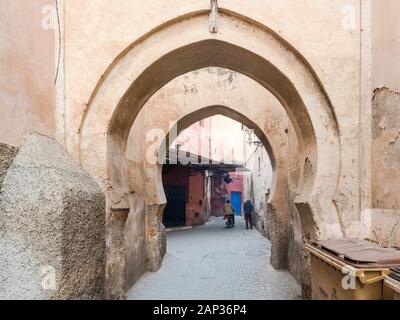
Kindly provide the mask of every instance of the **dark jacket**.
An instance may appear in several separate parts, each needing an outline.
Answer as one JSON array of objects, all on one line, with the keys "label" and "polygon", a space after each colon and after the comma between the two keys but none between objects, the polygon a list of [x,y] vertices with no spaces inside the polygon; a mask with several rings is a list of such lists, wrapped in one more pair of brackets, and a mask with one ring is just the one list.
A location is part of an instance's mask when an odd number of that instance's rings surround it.
[{"label": "dark jacket", "polygon": [[245,202],[243,209],[244,209],[244,213],[248,215],[253,213],[254,208],[251,202],[250,201],[246,201],[248,202]]}]

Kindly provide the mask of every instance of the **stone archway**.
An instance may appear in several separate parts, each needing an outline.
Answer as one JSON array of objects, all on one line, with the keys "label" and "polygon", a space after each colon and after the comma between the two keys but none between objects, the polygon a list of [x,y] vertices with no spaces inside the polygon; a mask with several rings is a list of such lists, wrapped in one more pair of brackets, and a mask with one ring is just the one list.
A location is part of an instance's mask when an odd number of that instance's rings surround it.
[{"label": "stone archway", "polygon": [[[144,122],[147,130],[160,130],[157,139],[163,138],[169,129],[171,119],[177,121],[178,131],[204,118],[217,114],[226,116],[254,129],[267,149],[275,171],[272,191],[277,190],[269,197],[268,212],[275,212],[282,218],[277,220],[272,233],[272,264],[276,269],[287,268],[287,231],[288,203],[293,201],[293,196],[289,201],[288,192],[289,157],[288,146],[289,134],[295,135],[287,115],[283,108],[277,99],[260,85],[253,80],[230,70],[218,68],[207,68],[188,73],[173,80],[157,92],[147,103],[139,114],[129,135],[126,158],[135,161],[143,161],[144,155],[139,156],[135,142],[140,141],[142,133],[138,130]],[[163,205],[165,200],[161,179],[161,168],[145,162],[146,206]],[[158,270],[160,259],[150,265],[152,270]],[[145,149],[150,150],[154,153],[153,138]],[[148,241],[155,244],[160,242]],[[251,95],[245,94],[251,91]]]},{"label": "stone archway", "polygon": [[[288,219],[289,215],[288,176],[289,161],[288,148],[289,130],[294,136],[294,130],[290,124],[288,117],[278,100],[260,85],[251,79],[230,70],[218,68],[207,68],[186,74],[176,78],[161,89],[147,102],[136,119],[129,135],[126,153],[132,186],[136,191],[145,183],[145,203],[149,225],[145,227],[156,232],[149,232],[147,242],[148,269],[155,271],[160,267],[165,246],[162,230],[160,227],[163,208],[166,202],[161,177],[161,167],[153,161],[145,161],[148,152],[153,155],[160,149],[156,142],[164,140],[170,128],[172,119],[177,132],[202,119],[217,114],[224,115],[241,123],[254,130],[264,143],[273,162],[275,170],[273,185],[277,191],[269,199],[268,212],[276,212],[273,221],[265,221],[269,225],[273,224],[273,237],[270,237],[273,244],[271,259],[272,264],[276,269],[286,268],[288,259]],[[138,253],[133,244],[127,244],[126,267],[128,275],[136,274],[135,270]],[[143,155],[139,153],[141,148],[137,142],[146,140],[143,135],[151,132]],[[128,227],[125,231],[126,236],[130,238],[133,233],[137,233],[137,226],[131,226],[128,220]],[[139,184],[137,162],[144,166],[141,170],[146,173]],[[127,277],[126,281],[132,284],[136,278]],[[300,259],[291,257],[291,261]],[[247,97],[245,92],[252,92]],[[154,217],[149,212],[156,213]],[[152,141],[155,136],[157,141]],[[266,136],[271,140],[270,144]],[[140,195],[136,194],[137,200]]]},{"label": "stone archway", "polygon": [[[294,201],[302,219],[306,238],[325,238],[342,236],[341,215],[334,203],[336,197],[341,166],[340,143],[336,118],[328,97],[314,71],[301,54],[283,39],[272,31],[256,22],[232,12],[222,10],[220,18],[220,33],[210,34],[203,24],[209,12],[198,12],[191,15],[178,18],[157,28],[134,43],[116,58],[96,88],[88,105],[87,112],[83,117],[77,144],[77,155],[81,162],[102,185],[108,197],[108,210],[127,210],[131,208],[133,190],[126,179],[127,165],[124,155],[129,131],[139,111],[149,98],[164,85],[174,78],[189,71],[211,66],[217,66],[231,69],[248,76],[258,82],[275,96],[285,108],[295,128],[301,151],[302,172],[299,193]],[[118,252],[118,240],[115,248]]]},{"label": "stone archway", "polygon": [[[160,149],[164,149],[161,154],[165,153],[165,149],[172,142],[167,140],[173,130],[178,135],[193,124],[203,119],[218,115],[222,115],[238,122],[253,130],[255,134],[262,143],[270,159],[273,171],[273,180],[271,196],[268,201],[269,210],[274,210],[276,214],[272,216],[273,231],[271,235],[272,248],[271,257],[271,264],[277,269],[282,269],[287,267],[287,259],[289,212],[288,185],[288,174],[287,145],[283,145],[282,140],[278,136],[273,134],[273,130],[269,127],[260,128],[263,123],[262,119],[251,119],[238,111],[242,109],[245,113],[246,108],[240,108],[238,105],[233,108],[220,105],[212,105],[192,111],[180,119],[176,124],[176,126],[169,131],[166,138],[162,143]],[[162,165],[146,165],[146,181],[150,182],[146,189],[149,190],[163,190],[162,175],[161,177]],[[152,254],[152,252],[162,252],[161,248],[157,248],[160,244],[158,240],[149,238],[148,243],[150,251],[149,256],[158,257],[157,261],[150,261],[152,270],[158,270],[161,264],[160,258],[162,254]],[[162,198],[159,202],[157,212],[161,214],[154,220],[154,225],[146,227],[152,229],[156,229],[162,222],[162,214],[165,203]],[[155,202],[148,205],[153,206],[157,205]]]}]

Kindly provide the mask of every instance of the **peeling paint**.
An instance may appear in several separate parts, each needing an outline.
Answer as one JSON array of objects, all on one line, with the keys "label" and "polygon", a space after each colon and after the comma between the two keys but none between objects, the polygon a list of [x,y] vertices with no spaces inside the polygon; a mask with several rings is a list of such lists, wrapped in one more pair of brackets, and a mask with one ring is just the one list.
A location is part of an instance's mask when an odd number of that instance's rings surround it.
[{"label": "peeling paint", "polygon": [[400,93],[384,87],[375,89],[373,97],[372,141],[372,177],[373,181],[372,190],[374,208],[385,209],[400,209],[400,203],[400,130]]}]

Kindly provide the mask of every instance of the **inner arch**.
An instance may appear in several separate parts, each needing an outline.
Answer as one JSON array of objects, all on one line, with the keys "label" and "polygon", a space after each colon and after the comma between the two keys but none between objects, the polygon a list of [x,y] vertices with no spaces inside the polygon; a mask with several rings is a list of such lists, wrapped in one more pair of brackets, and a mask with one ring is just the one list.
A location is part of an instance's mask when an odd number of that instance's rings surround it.
[{"label": "inner arch", "polygon": [[[159,153],[162,157],[168,149],[172,141],[169,140],[172,131],[176,130],[177,135],[178,135],[190,126],[203,119],[209,118],[216,115],[221,115],[238,122],[244,125],[248,128],[254,131],[255,136],[261,141],[267,153],[270,160],[273,172],[272,188],[271,193],[271,199],[273,199],[274,192],[276,188],[276,169],[276,156],[270,141],[263,131],[251,120],[241,113],[229,107],[221,105],[214,105],[212,106],[208,106],[197,110],[183,117],[176,123],[175,127],[170,130],[161,144]],[[161,173],[157,182],[158,186],[156,189],[160,189],[162,185]],[[287,174],[285,171],[280,174]],[[165,146],[167,149],[163,150]],[[160,172],[161,172],[161,168],[159,168]]]},{"label": "inner arch", "polygon": [[[113,154],[118,150],[125,151],[130,128],[139,111],[152,95],[171,80],[176,77],[194,70],[210,67],[219,67],[233,70],[254,79],[274,95],[285,108],[293,123],[304,159],[311,163],[312,168],[316,168],[316,139],[313,126],[303,101],[291,81],[270,62],[255,54],[245,49],[223,41],[211,39],[194,43],[170,52],[147,68],[132,84],[116,108],[109,129],[108,155]],[[304,185],[303,192],[311,192],[315,171],[307,172],[306,180],[302,181]],[[119,174],[111,172],[112,177]]]}]

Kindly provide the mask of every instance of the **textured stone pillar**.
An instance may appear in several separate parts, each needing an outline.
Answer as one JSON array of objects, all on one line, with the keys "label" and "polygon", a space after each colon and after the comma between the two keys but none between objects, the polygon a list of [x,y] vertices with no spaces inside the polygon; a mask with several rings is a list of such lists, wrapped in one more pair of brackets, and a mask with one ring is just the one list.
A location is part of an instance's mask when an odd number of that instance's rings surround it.
[{"label": "textured stone pillar", "polygon": [[[67,153],[58,143],[47,137],[34,133],[29,133],[24,137],[24,142],[7,170],[0,195],[0,298],[7,299],[98,299],[104,297],[105,255],[105,197],[98,185]],[[6,154],[13,154],[14,150],[9,150]]]},{"label": "textured stone pillar", "polygon": [[146,236],[147,240],[147,257],[148,261],[147,266],[148,270],[155,272],[159,270],[162,264],[163,258],[166,252],[166,230],[162,223],[162,216],[164,209],[165,205],[153,205],[151,206],[147,206],[147,210],[146,214],[147,224]]}]

